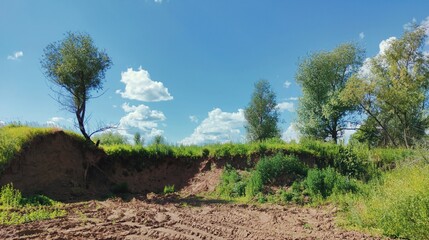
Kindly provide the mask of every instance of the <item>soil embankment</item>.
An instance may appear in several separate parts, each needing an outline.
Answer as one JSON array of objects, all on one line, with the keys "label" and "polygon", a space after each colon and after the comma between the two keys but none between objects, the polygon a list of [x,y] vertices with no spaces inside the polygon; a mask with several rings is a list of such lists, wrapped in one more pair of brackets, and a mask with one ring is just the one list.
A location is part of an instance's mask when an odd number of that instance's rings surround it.
[{"label": "soil embankment", "polygon": [[76,199],[86,199],[95,197],[99,197],[109,190],[105,178],[102,174],[97,172],[95,167],[99,160],[105,157],[105,153],[102,150],[91,147],[67,134],[62,131],[56,131],[45,135],[38,136],[29,143],[24,145],[22,150],[8,165],[3,173],[0,177],[0,185],[11,183],[25,195],[42,194],[57,200],[66,201]]},{"label": "soil embankment", "polygon": [[0,186],[11,183],[25,195],[43,194],[56,200],[70,202],[83,200],[104,198],[116,191],[121,192],[128,192],[136,194],[153,192],[160,193],[166,185],[174,185],[176,191],[184,189],[188,194],[195,194],[203,191],[212,190],[217,185],[223,164],[217,166],[212,159],[176,159],[170,158],[155,160],[143,159],[151,164],[141,169],[136,169],[129,163],[133,160],[113,161],[101,150],[87,144],[61,131],[56,131],[45,135],[38,136],[23,147],[22,151],[11,161],[0,176]]}]

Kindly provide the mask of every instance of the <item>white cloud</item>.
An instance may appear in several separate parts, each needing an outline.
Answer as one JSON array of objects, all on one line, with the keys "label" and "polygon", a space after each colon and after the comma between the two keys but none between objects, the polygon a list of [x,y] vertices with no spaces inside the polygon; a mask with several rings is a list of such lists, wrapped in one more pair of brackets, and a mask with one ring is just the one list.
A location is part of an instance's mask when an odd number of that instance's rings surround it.
[{"label": "white cloud", "polygon": [[291,97],[289,98],[288,99],[288,100],[293,101],[297,101],[300,99],[297,97]]},{"label": "white cloud", "polygon": [[379,55],[383,55],[388,49],[395,40],[397,40],[397,38],[395,37],[391,37],[385,40],[382,40],[379,45]]},{"label": "white cloud", "polygon": [[276,106],[277,108],[280,112],[284,112],[286,110],[290,112],[294,112],[295,111],[294,107],[294,103],[290,102],[282,102],[280,103]]},{"label": "white cloud", "polygon": [[13,54],[6,57],[8,58],[6,59],[11,60],[17,60],[22,57],[23,57],[24,53],[23,55],[23,51],[18,51]]},{"label": "white cloud", "polygon": [[196,123],[200,122],[199,121],[198,117],[197,117],[193,115],[192,115],[190,116],[189,117],[190,121]]},{"label": "white cloud", "polygon": [[0,120],[0,126],[5,126],[6,125],[5,122]]},{"label": "white cloud", "polygon": [[160,111],[152,110],[147,106],[143,104],[136,106],[132,105],[131,107],[128,103],[124,103],[122,106],[123,109],[127,114],[120,119],[118,128],[118,132],[130,138],[132,137],[133,133],[138,132],[142,133],[145,139],[151,138],[157,135],[163,135],[163,130],[158,129],[158,123],[166,120],[165,115]]},{"label": "white cloud", "polygon": [[289,81],[285,81],[284,83],[284,87],[287,88],[289,88],[290,87],[292,83]]},{"label": "white cloud", "polygon": [[160,4],[164,1],[162,0],[154,0],[155,3],[158,3]]},{"label": "white cloud", "polygon": [[168,88],[164,87],[163,83],[151,80],[148,72],[141,67],[135,72],[132,68],[128,68],[126,72],[121,72],[121,80],[125,85],[125,91],[117,90],[116,93],[121,95],[124,98],[142,101],[147,102],[151,102],[166,101],[174,99],[173,98],[168,91]]},{"label": "white cloud", "polygon": [[[371,70],[371,62],[372,58],[366,58],[363,63],[358,73],[360,77],[367,79],[371,78],[372,75]],[[374,58],[378,58],[380,56],[384,55],[386,51],[390,48],[391,44],[398,38],[394,37],[388,37],[390,38],[381,41],[379,45],[379,51]]]},{"label": "white cloud", "polygon": [[365,36],[364,32],[360,32],[362,33],[359,33],[359,37],[360,39],[364,39],[365,37]]},{"label": "white cloud", "polygon": [[68,128],[72,127],[73,121],[73,119],[69,118],[68,119],[61,117],[52,117],[52,118],[47,121],[46,120],[46,125],[53,127],[64,127]]},{"label": "white cloud", "polygon": [[222,143],[231,141],[234,142],[241,141],[245,138],[242,134],[243,127],[246,121],[244,115],[244,110],[240,109],[236,112],[228,113],[230,112],[223,112],[220,108],[216,108],[209,112],[207,118],[202,121],[200,125],[196,127],[191,135],[179,142],[184,145],[194,145],[212,143]]},{"label": "white cloud", "polygon": [[[422,26],[425,30],[426,36],[428,36],[429,37],[429,16],[421,22],[421,28]],[[429,45],[429,38],[426,41],[426,45]]]},{"label": "white cloud", "polygon": [[287,142],[294,141],[298,142],[300,138],[300,134],[297,126],[296,123],[292,122],[288,128],[287,129],[287,130],[282,133],[282,139]]}]

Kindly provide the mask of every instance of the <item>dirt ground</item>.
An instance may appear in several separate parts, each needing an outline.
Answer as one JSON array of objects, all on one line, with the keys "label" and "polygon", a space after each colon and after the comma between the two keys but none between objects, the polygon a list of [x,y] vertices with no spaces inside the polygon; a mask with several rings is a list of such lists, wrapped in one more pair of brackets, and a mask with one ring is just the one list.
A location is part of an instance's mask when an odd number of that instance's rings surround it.
[{"label": "dirt ground", "polygon": [[0,226],[0,239],[377,239],[366,234],[343,230],[335,226],[334,219],[335,209],[331,207],[315,208],[306,208],[291,206],[278,206],[264,205],[260,206],[240,204],[234,204],[217,201],[199,199],[195,197],[181,198],[174,196],[167,197],[154,195],[140,198],[133,198],[129,200],[113,199],[102,201],[92,201],[69,204],[65,207],[69,213],[66,217],[52,220],[28,223],[16,226]]}]

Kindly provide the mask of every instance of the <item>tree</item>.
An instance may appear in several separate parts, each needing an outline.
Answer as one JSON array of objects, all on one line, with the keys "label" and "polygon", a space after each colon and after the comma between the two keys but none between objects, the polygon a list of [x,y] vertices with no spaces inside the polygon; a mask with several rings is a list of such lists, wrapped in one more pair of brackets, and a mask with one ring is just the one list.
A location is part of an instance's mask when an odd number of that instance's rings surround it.
[{"label": "tree", "polygon": [[44,50],[41,62],[42,67],[46,76],[53,85],[53,90],[58,96],[57,101],[67,110],[76,116],[79,129],[85,138],[85,139],[90,140],[91,135],[102,130],[102,129],[89,134],[85,127],[88,120],[86,114],[88,100],[95,97],[92,94],[93,91],[99,92],[102,88],[106,70],[109,69],[112,63],[109,57],[104,51],[100,51],[94,44],[92,39],[88,34],[74,33],[68,32],[63,40],[49,44]]},{"label": "tree", "polygon": [[376,142],[381,145],[389,145],[410,147],[425,136],[425,131],[429,126],[429,120],[427,115],[428,105],[429,75],[429,57],[423,53],[423,49],[426,37],[425,30],[422,26],[414,25],[411,28],[406,30],[403,36],[399,39],[393,39],[386,49],[368,62],[369,74],[356,74],[349,82],[343,98],[347,100],[356,102],[359,106],[361,111],[367,115],[369,119],[364,122],[366,129],[372,127],[372,132],[379,132],[380,139]]},{"label": "tree", "polygon": [[161,135],[157,135],[153,138],[152,145],[158,146],[161,145],[165,145],[166,143],[166,142],[165,138]]},{"label": "tree", "polygon": [[95,140],[93,141],[100,141],[101,145],[118,145],[127,144],[128,142],[127,138],[124,136],[118,133],[114,133],[110,131],[108,131],[101,134],[95,135],[93,139]]},{"label": "tree", "polygon": [[278,121],[279,115],[277,107],[276,99],[276,95],[272,90],[270,84],[267,80],[259,80],[255,85],[255,89],[252,95],[251,101],[248,107],[245,109],[244,114],[247,121],[245,128],[247,131],[247,136],[250,141],[258,141],[270,138],[280,137],[280,130],[278,126]]},{"label": "tree", "polygon": [[140,146],[144,144],[144,140],[140,133],[138,132],[137,131],[134,135],[134,142],[136,146]]},{"label": "tree", "polygon": [[301,61],[296,77],[297,82],[301,86],[303,94],[300,100],[298,108],[298,126],[303,136],[324,140],[330,139],[336,143],[339,138],[352,120],[349,113],[353,111],[355,106],[349,102],[343,101],[339,98],[349,79],[353,74],[357,72],[362,64],[363,54],[363,50],[353,44],[344,44],[339,46],[330,52],[321,52],[313,54]]}]

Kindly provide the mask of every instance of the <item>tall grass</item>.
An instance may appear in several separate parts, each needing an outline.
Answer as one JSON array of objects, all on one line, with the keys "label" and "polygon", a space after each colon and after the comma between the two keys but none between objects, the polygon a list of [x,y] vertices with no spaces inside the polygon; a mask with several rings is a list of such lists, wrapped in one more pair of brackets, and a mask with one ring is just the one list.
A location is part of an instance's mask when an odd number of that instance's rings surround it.
[{"label": "tall grass", "polygon": [[363,228],[378,229],[384,234],[388,236],[410,239],[429,239],[429,165],[421,166],[402,167],[384,174],[380,183],[374,184],[367,194],[360,197],[352,204],[352,206],[346,214],[349,223]]}]

